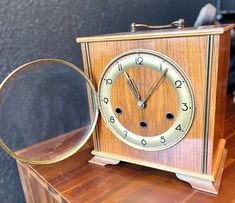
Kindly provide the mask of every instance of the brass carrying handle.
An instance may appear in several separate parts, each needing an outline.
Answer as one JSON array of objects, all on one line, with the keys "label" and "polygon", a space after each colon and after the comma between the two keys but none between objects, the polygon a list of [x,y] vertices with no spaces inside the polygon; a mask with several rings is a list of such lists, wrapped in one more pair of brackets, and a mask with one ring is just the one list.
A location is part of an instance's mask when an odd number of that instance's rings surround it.
[{"label": "brass carrying handle", "polygon": [[132,23],[130,29],[131,27],[131,32],[135,32],[141,29],[157,29],[172,28],[176,28],[180,29],[184,28],[185,21],[183,20],[185,19],[179,19],[175,21],[174,21],[167,25],[157,26],[159,25],[154,25],[140,24]]}]

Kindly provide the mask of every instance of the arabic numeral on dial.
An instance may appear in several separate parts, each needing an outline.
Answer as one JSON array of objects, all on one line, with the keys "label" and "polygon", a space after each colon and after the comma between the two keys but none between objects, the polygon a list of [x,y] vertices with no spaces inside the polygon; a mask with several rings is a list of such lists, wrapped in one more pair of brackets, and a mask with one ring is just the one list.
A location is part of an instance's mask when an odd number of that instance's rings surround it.
[{"label": "arabic numeral on dial", "polygon": [[126,138],[128,133],[128,131],[123,131],[124,133],[124,138]]},{"label": "arabic numeral on dial", "polygon": [[143,60],[144,60],[142,56],[137,56],[135,59],[136,66],[137,65],[143,65]]},{"label": "arabic numeral on dial", "polygon": [[184,132],[182,129],[181,124],[180,124],[174,129],[178,131]]},{"label": "arabic numeral on dial", "polygon": [[148,142],[144,139],[143,140],[142,138],[141,143],[144,147],[147,143]]},{"label": "arabic numeral on dial", "polygon": [[160,137],[160,142],[164,144],[166,143],[165,137],[163,136]]},{"label": "arabic numeral on dial", "polygon": [[123,68],[121,63],[117,63],[118,65],[118,71],[122,71],[123,69]]},{"label": "arabic numeral on dial", "polygon": [[186,111],[190,108],[187,106],[187,103],[182,103],[183,107],[182,106],[182,111]]},{"label": "arabic numeral on dial", "polygon": [[175,83],[176,88],[181,88],[182,84],[182,81],[178,80],[176,80]]},{"label": "arabic numeral on dial", "polygon": [[108,104],[109,100],[107,97],[104,97],[102,101],[106,104]]},{"label": "arabic numeral on dial", "polygon": [[114,123],[115,123],[115,118],[112,116],[110,116],[109,122]]},{"label": "arabic numeral on dial", "polygon": [[106,86],[107,85],[111,85],[113,83],[112,79],[104,79],[105,81]]}]

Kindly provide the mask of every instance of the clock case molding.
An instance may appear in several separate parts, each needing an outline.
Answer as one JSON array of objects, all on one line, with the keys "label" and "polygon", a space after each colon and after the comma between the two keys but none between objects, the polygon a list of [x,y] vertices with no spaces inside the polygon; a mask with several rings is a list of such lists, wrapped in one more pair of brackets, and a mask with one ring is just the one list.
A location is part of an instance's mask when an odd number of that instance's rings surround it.
[{"label": "clock case molding", "polygon": [[[123,161],[150,167],[167,171],[174,172],[178,178],[190,183],[193,188],[212,193],[218,194],[224,163],[226,159],[227,151],[225,148],[225,139],[223,139],[224,121],[226,94],[226,87],[228,74],[230,39],[230,30],[235,26],[231,24],[229,25],[207,26],[194,28],[174,29],[132,32],[96,36],[92,37],[79,37],[75,40],[81,45],[85,74],[90,78],[96,89],[98,89],[98,84],[101,76],[105,68],[110,61],[118,55],[130,50],[137,49],[146,49],[155,51],[165,55],[175,61],[183,70],[191,81],[195,96],[195,105],[196,107],[194,121],[187,135],[177,144],[165,150],[152,152],[135,149],[122,142],[109,130],[104,121],[100,115],[93,135],[94,150],[91,154],[96,155],[89,161],[100,165],[115,164]],[[89,99],[90,106],[92,104],[91,97]]]}]

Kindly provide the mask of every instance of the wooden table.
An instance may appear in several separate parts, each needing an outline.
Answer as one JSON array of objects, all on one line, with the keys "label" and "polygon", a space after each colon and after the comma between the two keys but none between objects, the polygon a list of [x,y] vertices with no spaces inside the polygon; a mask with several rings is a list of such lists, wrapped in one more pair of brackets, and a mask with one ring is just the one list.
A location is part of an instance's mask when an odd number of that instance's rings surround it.
[{"label": "wooden table", "polygon": [[[18,166],[21,179],[27,203],[39,203],[76,202],[131,202],[135,203],[142,202],[149,203],[153,202],[166,203],[180,202],[189,203],[198,202],[202,203],[207,202],[226,203],[235,202],[235,105],[231,101],[230,97],[227,103],[227,111],[225,121],[225,137],[227,141],[226,146],[229,150],[229,152],[224,171],[220,191],[218,196],[195,190],[190,187],[190,185],[176,178],[175,174],[145,167],[126,163],[121,163],[115,166],[109,166],[103,167],[87,163],[92,156],[90,152],[92,149],[89,143],[79,152],[66,160],[56,164],[41,166],[34,166],[28,165],[18,162]],[[29,154],[31,149],[28,147]]]}]

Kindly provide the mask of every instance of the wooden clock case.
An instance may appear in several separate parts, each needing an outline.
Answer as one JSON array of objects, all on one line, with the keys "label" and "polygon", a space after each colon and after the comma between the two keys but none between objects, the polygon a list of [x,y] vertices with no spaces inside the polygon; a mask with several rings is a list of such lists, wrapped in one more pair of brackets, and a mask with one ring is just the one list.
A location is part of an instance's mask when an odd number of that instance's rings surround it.
[{"label": "wooden clock case", "polygon": [[[102,165],[111,164],[116,164],[120,161],[123,161],[168,171],[175,173],[179,179],[189,182],[193,188],[216,194],[218,193],[220,183],[224,164],[227,153],[223,136],[226,95],[226,86],[228,74],[230,39],[230,31],[234,25],[222,25],[220,26],[207,26],[195,28],[172,29],[149,31],[141,31],[134,33],[129,32],[116,34],[77,38],[76,41],[81,44],[85,72],[89,77],[97,90],[99,80],[105,68],[110,61],[118,55],[124,52],[135,49],[147,49],[162,53],[175,61],[183,70],[191,81],[195,96],[195,105],[196,107],[194,120],[191,128],[182,141],[172,147],[165,150],[152,152],[139,150],[129,146],[118,139],[107,127],[100,115],[93,137],[94,149],[92,153],[94,157],[90,162]],[[115,94],[119,95],[122,93],[117,91]]]}]

